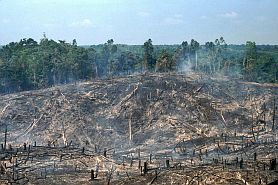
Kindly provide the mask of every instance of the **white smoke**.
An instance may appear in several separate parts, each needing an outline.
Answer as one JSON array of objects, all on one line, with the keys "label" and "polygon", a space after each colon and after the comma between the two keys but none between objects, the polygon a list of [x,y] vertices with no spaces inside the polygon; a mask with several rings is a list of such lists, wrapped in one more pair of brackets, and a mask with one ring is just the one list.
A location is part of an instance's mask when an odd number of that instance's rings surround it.
[{"label": "white smoke", "polygon": [[184,60],[180,62],[178,66],[178,69],[177,69],[179,73],[186,73],[191,72],[193,67],[192,63],[187,60]]}]

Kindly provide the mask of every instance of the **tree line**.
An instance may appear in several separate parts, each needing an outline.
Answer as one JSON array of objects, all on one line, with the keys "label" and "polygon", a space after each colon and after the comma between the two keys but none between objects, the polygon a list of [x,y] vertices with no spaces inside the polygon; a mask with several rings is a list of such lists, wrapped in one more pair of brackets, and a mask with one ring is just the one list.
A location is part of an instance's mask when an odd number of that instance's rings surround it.
[{"label": "tree line", "polygon": [[229,75],[252,81],[277,83],[278,79],[278,48],[275,46],[256,46],[256,42],[247,41],[244,46],[228,45],[222,37],[212,42],[206,42],[203,46],[193,39],[190,42],[184,41],[179,45],[153,45],[150,38],[142,45],[133,46],[114,44],[113,39],[109,39],[106,43],[100,45],[84,46],[78,46],[75,38],[71,43],[61,40],[55,41],[45,36],[38,42],[31,38],[27,39],[22,39],[18,42],[12,42],[0,48],[0,93],[7,93],[44,88],[59,84],[64,84],[82,80],[93,80],[97,78],[109,78],[117,76],[123,76],[136,73],[154,72],[172,72],[170,71],[185,72],[191,70],[203,72],[209,74],[220,74]]}]

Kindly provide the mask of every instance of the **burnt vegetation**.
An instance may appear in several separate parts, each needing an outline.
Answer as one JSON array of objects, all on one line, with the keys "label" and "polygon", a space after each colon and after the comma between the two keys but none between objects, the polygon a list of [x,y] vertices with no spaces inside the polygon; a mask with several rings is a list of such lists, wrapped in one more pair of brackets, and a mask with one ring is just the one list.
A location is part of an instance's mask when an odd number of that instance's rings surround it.
[{"label": "burnt vegetation", "polygon": [[141,46],[115,45],[112,39],[101,45],[87,47],[78,45],[75,40],[71,43],[53,41],[45,37],[38,43],[32,39],[24,39],[17,43],[11,43],[2,47],[0,58],[1,82],[0,111],[0,184],[7,184],[221,184],[262,184],[277,183],[277,134],[278,130],[277,101],[278,96],[276,46],[257,46],[253,41],[241,46],[227,45],[223,38],[201,45],[193,39],[189,44],[185,40],[181,45],[165,46],[155,46],[150,39]]}]

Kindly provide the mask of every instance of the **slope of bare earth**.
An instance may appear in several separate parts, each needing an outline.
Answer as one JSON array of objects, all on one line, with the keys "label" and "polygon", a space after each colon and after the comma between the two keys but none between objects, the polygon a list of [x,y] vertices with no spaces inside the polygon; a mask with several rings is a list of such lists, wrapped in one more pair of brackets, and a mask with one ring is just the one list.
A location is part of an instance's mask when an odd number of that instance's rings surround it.
[{"label": "slope of bare earth", "polygon": [[[0,118],[1,132],[0,136],[2,145],[0,149],[1,160],[0,177],[1,183],[58,184],[165,184],[265,184],[275,181],[278,177],[274,160],[277,156],[277,119],[274,100],[278,93],[278,85],[251,83],[225,77],[212,78],[202,74],[191,73],[189,74],[158,74],[138,75],[112,79],[57,86],[47,89],[11,94],[0,96]],[[7,143],[5,146],[5,129],[7,125]]]}]

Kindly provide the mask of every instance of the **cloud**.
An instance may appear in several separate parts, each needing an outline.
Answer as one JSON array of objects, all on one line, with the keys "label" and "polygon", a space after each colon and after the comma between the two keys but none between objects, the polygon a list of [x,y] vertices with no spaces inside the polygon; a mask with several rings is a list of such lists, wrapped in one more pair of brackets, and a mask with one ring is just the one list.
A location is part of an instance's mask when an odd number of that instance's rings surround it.
[{"label": "cloud", "polygon": [[68,26],[73,27],[83,27],[87,28],[88,27],[92,27],[93,25],[91,20],[89,19],[84,19],[79,21],[73,22]]},{"label": "cloud", "polygon": [[137,16],[144,17],[149,17],[150,15],[150,13],[149,12],[145,12],[144,11],[136,13],[139,15]]},{"label": "cloud", "polygon": [[179,17],[176,16],[172,17],[168,17],[164,19],[164,22],[167,24],[172,25],[176,25],[184,23],[183,19],[181,18],[183,17]]},{"label": "cloud", "polygon": [[222,17],[229,18],[234,18],[238,17],[238,13],[234,11],[230,11],[232,12],[227,12],[223,14],[221,14]]}]

